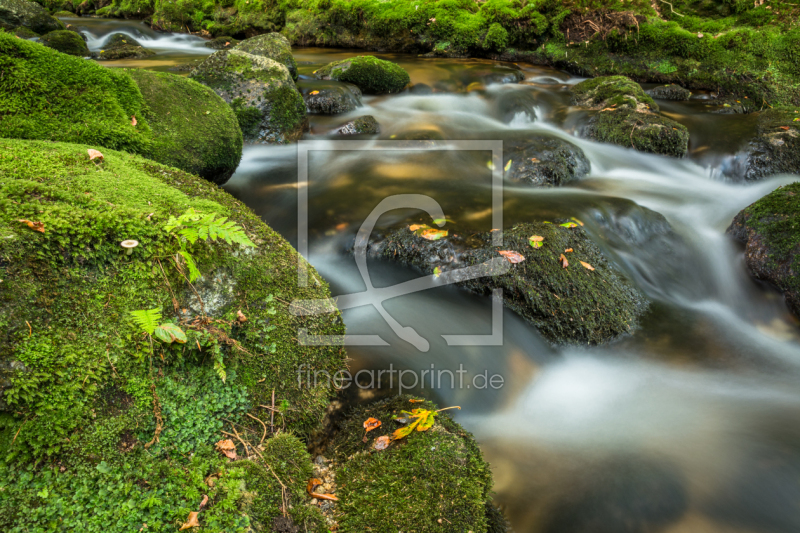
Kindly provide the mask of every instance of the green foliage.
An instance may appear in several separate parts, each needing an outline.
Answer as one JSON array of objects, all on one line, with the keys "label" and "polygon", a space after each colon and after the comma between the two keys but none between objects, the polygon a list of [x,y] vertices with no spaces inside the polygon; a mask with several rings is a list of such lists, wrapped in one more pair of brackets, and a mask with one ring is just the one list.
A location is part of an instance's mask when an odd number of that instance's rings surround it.
[{"label": "green foliage", "polygon": [[166,322],[157,327],[154,331],[154,336],[166,344],[170,344],[174,342],[181,344],[185,344],[187,341],[187,335],[177,326],[169,322]]},{"label": "green foliage", "polygon": [[498,23],[493,23],[489,28],[484,41],[483,47],[490,50],[503,51],[508,46],[509,38],[508,32]]},{"label": "green foliage", "polygon": [[254,247],[255,245],[247,236],[242,227],[234,221],[230,220],[225,216],[218,218],[216,213],[204,214],[197,213],[192,207],[177,218],[171,216],[165,226],[166,231],[178,234],[186,239],[190,244],[194,244],[198,239],[205,241],[210,240],[215,241],[219,238],[230,244],[237,244],[247,247]]},{"label": "green foliage", "polygon": [[161,320],[161,316],[160,309],[156,308],[155,309],[143,310],[135,310],[130,312],[130,314],[133,318],[135,322],[143,331],[149,335],[153,335]]}]

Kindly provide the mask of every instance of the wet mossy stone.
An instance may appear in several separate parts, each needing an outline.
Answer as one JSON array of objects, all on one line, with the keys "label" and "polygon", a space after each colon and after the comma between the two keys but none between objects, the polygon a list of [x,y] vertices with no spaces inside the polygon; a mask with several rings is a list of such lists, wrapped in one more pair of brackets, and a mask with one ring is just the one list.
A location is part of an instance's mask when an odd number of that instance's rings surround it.
[{"label": "wet mossy stone", "polygon": [[537,119],[536,108],[538,104],[535,93],[527,87],[504,85],[487,91],[486,98],[491,102],[493,114],[500,121],[508,124],[514,121],[520,121],[533,122]]},{"label": "wet mossy stone", "polygon": [[357,56],[352,58],[333,62],[315,71],[314,75],[321,79],[329,79],[351,83],[357,86],[366,94],[385,94],[399,92],[410,83],[410,78],[407,72],[400,66],[392,62],[379,59],[373,56]]},{"label": "wet mossy stone", "polygon": [[504,162],[509,166],[504,175],[507,180],[537,186],[561,186],[582,178],[590,172],[591,165],[585,154],[578,146],[557,137],[538,133],[534,135],[529,134],[505,135],[503,141]]},{"label": "wet mossy stone", "polygon": [[646,92],[656,99],[679,101],[689,100],[692,93],[687,89],[675,84],[670,84],[656,87]]},{"label": "wet mossy stone", "polygon": [[[380,451],[371,451],[375,438],[389,436],[401,426],[391,417],[417,408],[434,410],[438,407],[430,402],[410,403],[407,394],[387,400],[356,408],[348,414],[326,451],[326,455],[335,462],[338,501],[336,505],[340,529],[344,531],[371,531],[385,533],[403,531],[486,532],[487,528],[486,504],[490,497],[491,473],[473,436],[450,418],[447,412],[438,413],[434,426],[424,432],[416,432]],[[361,441],[364,435],[363,422],[370,417],[381,420],[381,426],[367,434],[368,443]]]},{"label": "wet mossy stone", "polygon": [[[108,148],[143,153],[150,140],[150,131],[146,121],[142,119],[144,101],[138,88],[130,76],[120,70],[104,68],[96,63],[57,52],[40,44],[17,38],[12,35],[0,33],[0,54],[3,58],[5,76],[0,77],[0,137],[87,143],[96,148]],[[132,115],[140,119],[136,128],[130,124]]]},{"label": "wet mossy stone", "polygon": [[44,35],[40,39],[40,43],[48,47],[63,53],[79,57],[87,57],[90,53],[86,44],[82,36],[76,32],[68,30],[57,30]]},{"label": "wet mossy stone", "polygon": [[293,80],[297,80],[298,75],[297,68],[297,64],[292,54],[291,45],[287,39],[282,35],[278,33],[269,33],[246,39],[238,44],[234,49],[254,55],[266,57],[282,64],[287,68]]},{"label": "wet mossy stone", "polygon": [[137,58],[143,58],[155,55],[154,51],[142,47],[140,43],[133,38],[123,33],[115,33],[110,36],[104,45],[99,55],[100,59],[109,60]]},{"label": "wet mossy stone", "polygon": [[745,176],[746,180],[758,180],[768,176],[780,173],[800,174],[800,119],[800,113],[796,113],[795,108],[762,111],[759,115],[756,136],[749,142]]},{"label": "wet mossy stone", "polygon": [[376,119],[370,115],[365,115],[348,122],[335,130],[335,134],[344,135],[375,134],[380,133],[380,126]]},{"label": "wet mossy stone", "polygon": [[0,0],[0,27],[9,30],[22,26],[38,34],[44,34],[58,30],[63,30],[65,27],[63,23],[49,14],[47,10],[37,3],[26,0]]},{"label": "wet mossy stone", "polygon": [[651,97],[646,94],[638,83],[624,76],[607,76],[586,80],[571,87],[572,99],[572,104],[592,108],[625,107],[633,109],[658,111],[658,107]]},{"label": "wet mossy stone", "polygon": [[727,232],[739,241],[745,244],[745,263],[751,276],[777,287],[784,295],[788,308],[795,316],[800,317],[800,236],[797,231],[800,226],[800,181],[782,186],[747,207],[737,214]]},{"label": "wet mossy stone", "polygon": [[305,103],[286,67],[282,64],[263,56],[257,56],[236,50],[214,52],[190,73],[191,78],[211,88],[231,105],[238,118],[245,141],[254,141],[274,143],[286,143],[298,140],[308,128]]},{"label": "wet mossy stone", "polygon": [[14,30],[14,34],[19,37],[25,39],[30,39],[35,38],[40,36],[30,29],[23,26],[20,26]]},{"label": "wet mossy stone", "polygon": [[229,36],[222,36],[206,41],[203,45],[207,47],[216,50],[220,50],[234,48],[240,41]]},{"label": "wet mossy stone", "polygon": [[[524,261],[511,265],[510,271],[457,283],[462,287],[481,295],[491,295],[493,289],[503,288],[504,304],[537,327],[544,338],[554,344],[598,345],[630,333],[636,328],[639,318],[649,306],[647,300],[607,259],[581,227],[567,228],[550,222],[530,222],[516,225],[502,233],[502,248],[492,246],[492,232],[478,233],[460,231],[435,241],[429,241],[404,228],[392,232],[382,240],[371,243],[368,249],[370,255],[400,262],[414,267],[426,274],[432,274],[437,267],[442,272],[485,263],[500,256],[498,250],[514,251],[525,257]],[[543,246],[534,250],[528,239],[535,235],[543,237]],[[574,251],[566,254],[569,265],[564,269],[558,257],[570,248]],[[594,270],[583,267],[581,261],[593,266]]]},{"label": "wet mossy stone", "polygon": [[141,69],[126,70],[137,84],[146,104],[144,116],[152,131],[152,140],[145,155],[152,159],[197,175],[221,185],[225,183],[235,171],[241,159],[243,142],[242,135],[235,113],[213,90],[190,79],[169,73],[157,72]]},{"label": "wet mossy stone", "polygon": [[362,105],[362,93],[355,85],[347,83],[333,81],[303,80],[297,84],[306,104],[307,112],[314,114],[337,114],[346,113],[354,110]]},{"label": "wet mossy stone", "polygon": [[[13,374],[11,387],[1,392],[12,410],[0,425],[0,457],[38,458],[59,453],[71,438],[89,433],[95,423],[92,413],[111,389],[141,408],[144,418],[126,428],[145,442],[152,438],[156,426],[152,387],[183,386],[189,378],[222,395],[214,420],[172,417],[164,423],[184,428],[175,434],[191,445],[203,431],[206,446],[214,443],[229,412],[239,413],[239,431],[261,437],[264,426],[242,413],[248,410],[263,421],[258,405],[271,405],[273,388],[276,400],[290,406],[274,423],[302,437],[317,429],[334,390],[328,382],[298,384],[299,365],[331,374],[344,369],[345,354],[342,346],[300,346],[297,331],[306,329],[309,335],[342,335],[345,329],[338,313],[298,317],[289,310],[292,301],[330,297],[327,286],[309,265],[309,286],[297,286],[298,253],[247,207],[207,180],[135,155],[104,148],[104,159],[91,161],[86,151],[95,146],[0,138],[0,336],[0,362],[20,362],[27,368]],[[256,247],[245,248],[222,240],[186,243],[202,276],[189,287],[186,263],[172,261],[181,245],[163,229],[170,216],[179,216],[192,207],[197,213],[222,215],[242,227]],[[216,349],[191,342],[181,345],[154,341],[152,346],[130,315],[133,310],[159,309],[163,321],[172,321],[189,334],[200,323],[212,324],[223,332]],[[162,392],[163,416],[180,409],[181,395]],[[215,349],[225,366],[227,380],[223,383],[214,368]],[[33,231],[19,219],[41,221],[46,232]],[[131,238],[140,243],[128,256],[120,243]],[[210,408],[192,401],[191,410]],[[162,442],[159,449],[166,454],[171,448]],[[175,409],[165,404],[175,398]],[[237,320],[239,310],[247,320]]]},{"label": "wet mossy stone", "polygon": [[478,82],[485,85],[502,84],[515,84],[525,79],[524,73],[515,65],[510,63],[508,64],[497,64],[482,66],[476,66],[464,69],[457,73],[457,78],[464,86],[468,86],[472,83]]},{"label": "wet mossy stone", "polygon": [[54,17],[61,18],[75,17],[78,16],[74,13],[67,11],[61,10],[63,11],[58,11],[53,14]]}]

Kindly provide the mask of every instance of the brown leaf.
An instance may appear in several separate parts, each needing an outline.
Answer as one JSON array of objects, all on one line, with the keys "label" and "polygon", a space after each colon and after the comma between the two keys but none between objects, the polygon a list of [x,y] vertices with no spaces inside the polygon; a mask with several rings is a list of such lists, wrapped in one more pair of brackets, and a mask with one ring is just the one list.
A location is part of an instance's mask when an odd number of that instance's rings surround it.
[{"label": "brown leaf", "polygon": [[318,90],[314,90],[309,93],[311,95],[315,95],[319,94],[319,91]]},{"label": "brown leaf", "polygon": [[230,42],[225,42],[224,46],[226,47],[230,45]]},{"label": "brown leaf", "polygon": [[371,417],[364,421],[363,426],[365,428],[366,432],[376,429],[382,425],[381,421]]},{"label": "brown leaf", "polygon": [[780,129],[788,131],[791,128],[788,126],[780,126]]},{"label": "brown leaf", "polygon": [[323,494],[315,493],[314,490],[319,486],[323,484],[321,479],[316,478],[311,478],[307,485],[307,493],[312,497],[318,499],[338,501],[338,498],[331,494]]},{"label": "brown leaf", "polygon": [[189,529],[196,527],[201,527],[198,518],[198,512],[190,512],[186,521],[180,528],[180,530],[184,530]]},{"label": "brown leaf", "polygon": [[391,439],[387,436],[382,436],[377,438],[376,438],[373,444],[373,450],[380,451],[385,449],[390,445]]},{"label": "brown leaf", "polygon": [[138,123],[134,114],[131,118],[131,125],[135,127],[137,124]]},{"label": "brown leaf", "polygon": [[565,253],[569,253],[573,252],[573,249],[571,248],[567,248],[566,250],[565,248]]},{"label": "brown leaf", "polygon": [[561,254],[559,258],[561,265],[563,268],[567,268],[569,264],[568,260],[567,259],[564,255],[565,254]]},{"label": "brown leaf", "polygon": [[241,323],[246,322],[247,320],[246,316],[243,314],[241,310],[238,310],[237,313],[237,321]]},{"label": "brown leaf", "polygon": [[104,160],[104,157],[102,153],[94,149],[89,149],[87,150],[90,160],[97,159]]},{"label": "brown leaf", "polygon": [[580,260],[581,265],[585,268],[591,271],[594,271],[595,269],[591,264],[581,261]]},{"label": "brown leaf", "polygon": [[208,500],[208,496],[206,495],[204,495],[199,507],[199,510],[202,510],[205,505],[207,504]]},{"label": "brown leaf", "polygon": [[506,250],[502,250],[497,252],[507,259],[510,263],[514,264],[519,263],[525,260],[525,257],[518,253],[514,251]]},{"label": "brown leaf", "polygon": [[18,222],[24,223],[30,228],[41,233],[45,233],[44,223],[37,221],[32,221],[25,219],[19,219]]},{"label": "brown leaf", "polygon": [[224,454],[227,458],[235,460],[237,456],[236,451],[235,445],[231,439],[226,439],[218,441],[215,445],[217,450]]},{"label": "brown leaf", "polygon": [[409,402],[412,403],[420,403],[425,401],[426,400],[418,399],[410,399]]}]

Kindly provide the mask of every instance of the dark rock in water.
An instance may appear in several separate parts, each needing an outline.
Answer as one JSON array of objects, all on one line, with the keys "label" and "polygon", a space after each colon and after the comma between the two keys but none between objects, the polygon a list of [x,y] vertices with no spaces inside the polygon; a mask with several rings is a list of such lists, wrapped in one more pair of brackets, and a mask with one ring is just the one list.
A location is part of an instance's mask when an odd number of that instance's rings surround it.
[{"label": "dark rock in water", "polygon": [[204,46],[215,50],[219,50],[231,48],[235,47],[240,41],[229,36],[220,36],[205,42]]},{"label": "dark rock in water", "polygon": [[[490,295],[493,289],[503,288],[504,304],[532,323],[549,342],[556,344],[598,345],[632,332],[636,328],[639,318],[648,306],[647,300],[612,266],[582,228],[573,223],[571,228],[548,222],[531,222],[517,225],[501,233],[503,245],[499,247],[493,245],[493,232],[478,233],[460,232],[433,241],[425,239],[407,227],[393,231],[382,240],[371,243],[368,247],[368,254],[411,265],[426,274],[432,274],[437,267],[444,277],[448,271],[486,263],[501,257],[500,250],[517,252],[526,258],[523,262],[507,265],[499,261],[486,268],[489,274],[477,279],[457,282],[460,286],[478,294]],[[543,237],[541,248],[533,248],[529,240],[533,236]],[[567,258],[568,266],[564,268],[560,260],[561,254]],[[507,272],[499,265],[508,266]]]},{"label": "dark rock in water", "polygon": [[800,115],[792,109],[762,111],[759,116],[756,136],[749,143],[745,174],[745,180],[758,180],[768,176],[780,173],[800,174],[800,119]]},{"label": "dark rock in water", "polygon": [[684,101],[689,99],[691,95],[691,91],[675,84],[671,84],[654,88],[646,92],[652,97],[658,99],[680,101]]},{"label": "dark rock in water", "polygon": [[87,45],[81,35],[75,32],[67,30],[59,30],[48,33],[40,38],[40,43],[48,47],[63,53],[79,57],[86,57],[90,55]]},{"label": "dark rock in water", "polygon": [[319,114],[337,114],[346,113],[354,110],[362,105],[361,92],[355,85],[334,81],[302,80],[297,84],[305,102],[308,113]]},{"label": "dark rock in water", "polygon": [[291,45],[287,39],[282,35],[278,33],[268,33],[249,38],[236,45],[235,49],[252,55],[265,57],[273,60],[286,66],[293,80],[297,80],[298,75],[297,70],[297,65],[291,51]]},{"label": "dark rock in water", "polygon": [[422,96],[429,95],[433,93],[433,89],[428,85],[424,83],[413,84],[409,89],[409,93],[415,95]]},{"label": "dark rock in water", "polygon": [[686,127],[673,120],[655,113],[659,108],[650,96],[646,95],[638,84],[623,76],[609,76],[587,80],[571,87],[573,105],[585,106],[595,112],[582,130],[582,134],[591,139],[636,149],[640,151],[678,157],[684,157],[688,150],[689,133]]},{"label": "dark rock in water", "polygon": [[536,186],[560,186],[581,178],[588,174],[591,168],[590,163],[581,149],[573,144],[557,137],[540,134],[533,135],[522,133],[514,137],[504,136],[503,141],[504,161],[507,166],[505,173],[505,179],[512,181],[517,181]]},{"label": "dark rock in water", "polygon": [[142,47],[140,43],[130,36],[120,33],[115,33],[110,36],[99,55],[100,59],[109,60],[124,59],[143,58],[155,55],[154,51]]},{"label": "dark rock in water", "polygon": [[376,134],[380,132],[379,124],[373,116],[368,115],[357,118],[336,129],[334,133],[341,135],[370,134]]},{"label": "dark rock in water", "polygon": [[709,103],[716,103],[718,107],[711,112],[715,114],[745,114],[757,111],[760,109],[754,106],[748,99],[738,99],[734,96],[723,97],[715,101],[713,100]]},{"label": "dark rock in water", "polygon": [[366,94],[386,94],[399,92],[409,84],[410,80],[408,73],[400,66],[392,62],[379,59],[373,56],[357,56],[344,60],[333,62],[315,71],[314,75],[319,79],[340,81],[354,84]]},{"label": "dark rock in water", "polygon": [[529,122],[535,121],[537,117],[535,108],[537,104],[535,93],[528,87],[522,87],[511,85],[506,85],[495,90],[487,91],[487,98],[492,104],[494,116],[502,122],[508,123],[521,118]]},{"label": "dark rock in water", "polygon": [[3,0],[0,3],[0,29],[12,30],[19,27],[23,27],[37,34],[45,34],[50,32],[64,29],[65,25],[60,21],[50,15],[46,9],[37,3],[25,0]]},{"label": "dark rock in water", "polygon": [[750,275],[774,286],[784,293],[788,308],[796,316],[800,317],[800,228],[800,181],[779,188],[747,207],[737,214],[727,232],[739,241],[745,244],[745,262]]},{"label": "dark rock in water", "polygon": [[466,86],[476,82],[486,85],[499,84],[510,84],[517,83],[526,79],[523,73],[515,64],[493,64],[495,65],[478,66],[472,67],[459,71],[458,76],[459,81]]}]

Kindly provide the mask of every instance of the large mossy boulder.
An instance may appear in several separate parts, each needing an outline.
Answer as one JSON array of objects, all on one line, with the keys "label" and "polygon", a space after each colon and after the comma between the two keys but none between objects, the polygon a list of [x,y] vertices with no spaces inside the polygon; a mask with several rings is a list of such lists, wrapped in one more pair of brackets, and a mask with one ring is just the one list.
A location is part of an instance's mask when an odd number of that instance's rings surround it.
[{"label": "large mossy boulder", "polygon": [[98,57],[104,60],[131,59],[139,59],[149,57],[156,54],[154,51],[145,48],[137,41],[133,38],[123,33],[114,33],[106,41]]},{"label": "large mossy boulder", "polygon": [[800,231],[800,181],[779,188],[747,207],[737,214],[727,232],[739,241],[745,244],[745,264],[751,276],[775,286],[784,293],[788,308],[796,316],[800,317]]},{"label": "large mossy boulder", "polygon": [[63,23],[49,14],[47,10],[39,4],[31,1],[23,0],[0,0],[0,28],[8,30],[12,30],[19,27],[23,27],[37,34],[44,34],[58,30],[63,30],[65,27]]},{"label": "large mossy boulder", "polygon": [[315,71],[314,75],[320,79],[330,79],[354,84],[366,94],[385,94],[398,92],[404,88],[410,83],[410,78],[407,72],[397,64],[371,56],[358,56],[348,59],[333,62]]},{"label": "large mossy boulder", "polygon": [[152,159],[187,171],[219,184],[225,183],[236,170],[242,155],[242,135],[235,113],[213,90],[195,81],[172,74],[131,68],[128,72],[139,88],[146,104],[144,116],[154,135],[145,155]]},{"label": "large mossy boulder", "polygon": [[59,30],[48,33],[40,38],[40,43],[50,48],[69,55],[80,57],[87,57],[90,53],[86,43],[81,35],[76,32],[68,30]]},{"label": "large mossy boulder", "polygon": [[362,105],[362,92],[354,85],[347,83],[333,81],[303,80],[298,83],[298,88],[303,96],[308,113],[315,114],[324,114],[328,115],[346,113],[354,110]]},{"label": "large mossy boulder", "polygon": [[[493,232],[461,231],[432,241],[423,237],[418,228],[413,231],[407,227],[390,232],[385,238],[370,243],[367,250],[369,255],[408,264],[429,275],[435,273],[446,277],[448,271],[488,263],[494,260],[483,277],[457,282],[460,286],[480,295],[491,295],[494,289],[503,289],[504,304],[538,328],[543,337],[554,344],[598,345],[630,333],[636,328],[639,318],[648,307],[646,298],[612,265],[580,226],[571,220],[560,223],[536,222],[519,224],[502,232],[502,247],[493,246]],[[502,257],[500,250],[520,254],[525,260],[510,265],[505,272],[495,260]],[[542,237],[535,249],[530,239],[534,236]],[[566,267],[561,261],[562,254],[567,261]]]},{"label": "large mossy boulder", "polygon": [[268,33],[247,39],[236,45],[234,49],[253,55],[266,57],[282,64],[287,68],[293,80],[297,80],[298,75],[297,64],[292,54],[291,45],[287,39],[279,33]]},{"label": "large mossy boulder", "polygon": [[651,97],[646,94],[638,84],[623,76],[607,76],[587,80],[572,87],[572,104],[589,108],[593,113],[583,131],[585,136],[593,140],[615,144],[636,149],[640,151],[677,157],[684,157],[688,150],[689,133],[686,127],[675,121],[657,114],[658,107]]},{"label": "large mossy boulder", "polygon": [[190,77],[212,89],[231,105],[237,115],[245,140],[256,140],[261,142],[284,143],[298,140],[308,128],[305,102],[296,87],[287,68],[282,64],[266,57],[253,55],[237,50],[222,50],[214,53],[191,72]]},{"label": "large mossy boulder", "polygon": [[746,162],[745,179],[750,180],[758,180],[768,176],[780,173],[800,174],[800,119],[796,108],[784,108],[764,111],[759,114],[756,136],[751,139],[747,148],[748,153]]},{"label": "large mossy boulder", "polygon": [[[334,461],[337,489],[336,513],[341,531],[371,531],[385,533],[401,531],[428,531],[485,533],[490,525],[486,510],[490,507],[491,472],[474,438],[444,412],[437,415],[433,426],[425,432],[417,431],[379,451],[373,449],[374,441],[381,437],[391,437],[392,433],[401,427],[392,417],[409,418],[401,412],[416,409],[436,410],[436,406],[428,401],[411,403],[409,395],[401,395],[388,400],[355,408],[340,425],[338,432],[327,449],[326,456]],[[367,443],[363,442],[364,433],[363,422],[369,418],[380,420],[381,426],[367,434]]]}]

